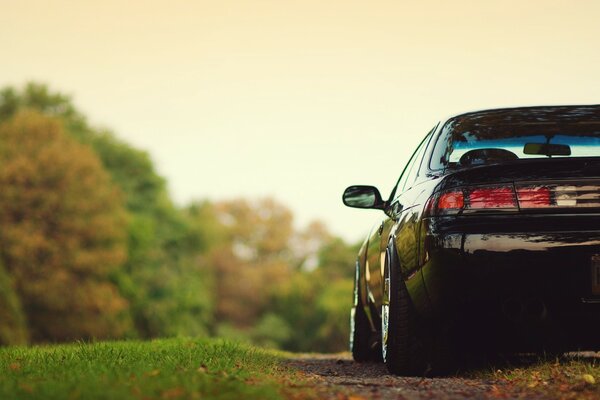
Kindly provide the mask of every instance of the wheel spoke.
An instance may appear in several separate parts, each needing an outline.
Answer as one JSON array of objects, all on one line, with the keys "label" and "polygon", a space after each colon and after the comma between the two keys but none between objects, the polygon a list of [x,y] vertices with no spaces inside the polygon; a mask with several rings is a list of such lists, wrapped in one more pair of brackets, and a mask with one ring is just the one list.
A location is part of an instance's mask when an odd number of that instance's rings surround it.
[{"label": "wheel spoke", "polygon": [[385,272],[384,281],[384,285],[382,307],[382,316],[381,320],[382,324],[381,334],[382,350],[382,354],[384,362],[386,361],[387,357],[387,348],[389,332],[389,303],[391,291],[390,290],[390,281],[389,270],[386,265]]},{"label": "wheel spoke", "polygon": [[389,310],[389,306],[385,305],[383,306],[382,307],[382,354],[384,361],[386,360],[388,337]]}]

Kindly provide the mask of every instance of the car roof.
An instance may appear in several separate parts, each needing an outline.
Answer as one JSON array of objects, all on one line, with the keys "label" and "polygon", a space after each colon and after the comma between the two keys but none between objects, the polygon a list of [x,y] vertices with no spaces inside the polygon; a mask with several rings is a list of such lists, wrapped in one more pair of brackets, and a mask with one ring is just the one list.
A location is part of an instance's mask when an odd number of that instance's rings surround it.
[{"label": "car roof", "polygon": [[573,105],[539,106],[515,107],[491,109],[468,112],[452,116],[448,118],[446,123],[451,122],[456,129],[461,125],[463,129],[469,126],[496,125],[517,125],[534,124],[538,125],[546,123],[552,124],[582,121],[591,122],[600,122],[600,104],[592,105]]}]

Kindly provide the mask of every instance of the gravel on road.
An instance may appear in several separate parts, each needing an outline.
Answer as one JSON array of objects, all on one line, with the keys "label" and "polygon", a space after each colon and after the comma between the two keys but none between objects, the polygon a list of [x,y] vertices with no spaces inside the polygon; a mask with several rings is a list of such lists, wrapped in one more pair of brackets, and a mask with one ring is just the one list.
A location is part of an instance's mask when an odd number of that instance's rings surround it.
[{"label": "gravel on road", "polygon": [[334,399],[346,399],[350,400],[373,399],[415,400],[428,399],[454,400],[473,399],[514,399],[521,398],[518,392],[510,393],[516,389],[507,387],[502,382],[471,379],[456,377],[434,378],[402,377],[389,374],[385,366],[380,363],[355,363],[347,353],[334,355],[328,354],[307,354],[289,359],[289,366],[299,370],[314,382],[324,395]]}]

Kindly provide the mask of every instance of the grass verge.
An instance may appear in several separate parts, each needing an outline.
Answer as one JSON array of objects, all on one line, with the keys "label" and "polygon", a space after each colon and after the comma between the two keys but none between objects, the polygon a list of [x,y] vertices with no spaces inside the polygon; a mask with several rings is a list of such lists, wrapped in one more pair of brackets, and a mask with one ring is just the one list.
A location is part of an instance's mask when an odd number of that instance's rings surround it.
[{"label": "grass verge", "polygon": [[277,353],[227,341],[204,339],[167,339],[144,342],[132,341],[0,348],[0,399],[177,399],[281,399],[285,398],[308,399],[313,397],[298,374],[281,366],[281,356]]}]

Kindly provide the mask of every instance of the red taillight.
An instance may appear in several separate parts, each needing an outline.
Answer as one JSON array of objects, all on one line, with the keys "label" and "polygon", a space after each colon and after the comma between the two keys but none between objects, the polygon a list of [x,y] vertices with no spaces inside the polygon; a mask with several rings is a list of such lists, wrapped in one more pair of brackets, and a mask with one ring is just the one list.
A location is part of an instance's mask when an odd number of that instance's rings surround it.
[{"label": "red taillight", "polygon": [[525,187],[521,187],[517,188],[517,193],[519,204],[521,208],[535,208],[548,207],[552,206],[550,189],[548,187],[540,186],[529,186]]},{"label": "red taillight", "polygon": [[461,210],[464,206],[464,196],[462,191],[455,191],[451,192],[447,192],[442,194],[439,198],[437,208],[440,210]]},{"label": "red taillight", "polygon": [[545,208],[553,209],[576,208],[600,208],[600,184],[593,182],[585,184],[551,183],[543,183],[538,185],[526,183],[517,183],[515,188],[512,184],[504,184],[489,186],[479,186],[456,188],[435,195],[428,201],[425,209],[426,215],[433,215],[437,213],[447,215],[467,213],[471,212],[516,211],[522,210],[526,212],[544,211]]},{"label": "red taillight", "polygon": [[469,209],[494,209],[517,208],[517,202],[513,188],[511,187],[498,187],[476,188],[471,190],[469,194]]},{"label": "red taillight", "polygon": [[[505,209],[517,209],[517,200],[512,185],[510,186],[504,186],[482,187],[468,188],[443,192],[437,196],[437,202],[429,201],[425,209],[428,215],[432,213],[447,214],[457,214],[466,211]],[[432,204],[437,204],[433,210]]]}]

